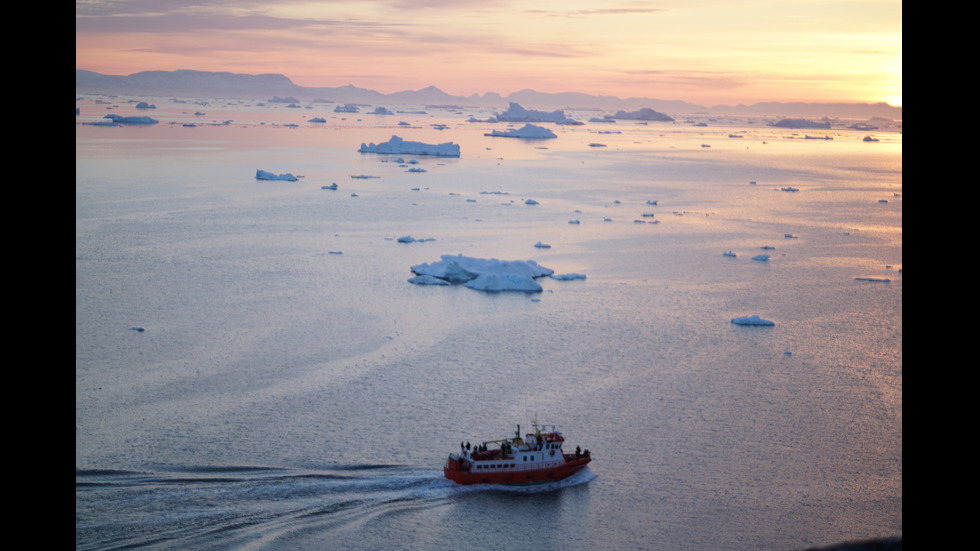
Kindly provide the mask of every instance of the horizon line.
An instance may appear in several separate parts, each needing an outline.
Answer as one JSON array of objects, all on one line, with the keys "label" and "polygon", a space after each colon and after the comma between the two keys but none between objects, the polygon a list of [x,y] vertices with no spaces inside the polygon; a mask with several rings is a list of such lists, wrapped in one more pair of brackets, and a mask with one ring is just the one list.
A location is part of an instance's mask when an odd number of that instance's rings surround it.
[{"label": "horizon line", "polygon": [[722,103],[706,104],[695,103],[681,99],[670,99],[640,96],[632,96],[626,97],[568,90],[560,92],[549,92],[528,88],[524,88],[505,94],[493,91],[486,91],[482,93],[473,93],[468,96],[453,94],[444,90],[437,85],[432,84],[416,89],[407,88],[393,92],[383,92],[376,89],[359,86],[353,83],[335,86],[308,86],[296,83],[292,77],[282,73],[238,73],[231,71],[213,71],[193,69],[146,69],[127,74],[112,74],[76,67],[76,71],[83,71],[109,77],[128,77],[144,73],[173,73],[182,72],[208,74],[226,74],[257,77],[266,75],[283,77],[294,86],[305,89],[330,89],[353,88],[385,95],[420,92],[429,89],[434,89],[453,98],[468,99],[475,96],[482,99],[489,95],[494,95],[504,99],[525,92],[554,96],[569,95],[577,95],[595,98],[608,98],[622,101],[635,100],[647,100],[667,102],[678,102],[697,107],[747,107],[772,104],[783,105],[852,105],[885,106],[895,109],[902,109],[902,105],[894,105],[884,101],[875,102],[836,100],[838,101],[774,100],[757,101],[749,103],[726,104]]}]

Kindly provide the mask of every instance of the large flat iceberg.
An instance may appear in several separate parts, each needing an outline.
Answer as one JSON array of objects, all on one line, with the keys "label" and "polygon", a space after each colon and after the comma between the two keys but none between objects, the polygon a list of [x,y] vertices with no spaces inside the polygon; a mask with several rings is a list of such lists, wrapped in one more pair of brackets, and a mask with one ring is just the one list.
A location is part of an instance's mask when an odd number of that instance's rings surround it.
[{"label": "large flat iceberg", "polygon": [[388,142],[376,144],[373,143],[367,144],[362,143],[359,152],[364,153],[393,154],[427,155],[451,157],[460,157],[460,149],[459,145],[449,142],[436,145],[404,140],[400,137],[393,135]]},{"label": "large flat iceberg", "polygon": [[555,271],[539,265],[534,260],[512,261],[467,257],[460,255],[442,255],[440,261],[412,266],[411,270],[418,275],[407,281],[417,284],[461,284],[472,289],[490,292],[514,291],[531,292],[541,292],[542,288],[534,278],[552,275]]}]

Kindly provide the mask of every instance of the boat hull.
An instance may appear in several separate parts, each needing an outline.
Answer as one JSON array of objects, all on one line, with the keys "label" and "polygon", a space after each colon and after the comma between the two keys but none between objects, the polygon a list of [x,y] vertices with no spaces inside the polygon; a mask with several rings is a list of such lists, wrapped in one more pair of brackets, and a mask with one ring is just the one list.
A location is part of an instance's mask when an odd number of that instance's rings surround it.
[{"label": "boat hull", "polygon": [[473,470],[460,468],[455,462],[449,463],[444,467],[444,474],[446,478],[461,485],[486,484],[517,486],[544,484],[561,480],[566,478],[586,467],[592,458],[588,456],[568,460],[562,464],[547,468],[530,470],[502,470],[498,472],[477,472]]}]

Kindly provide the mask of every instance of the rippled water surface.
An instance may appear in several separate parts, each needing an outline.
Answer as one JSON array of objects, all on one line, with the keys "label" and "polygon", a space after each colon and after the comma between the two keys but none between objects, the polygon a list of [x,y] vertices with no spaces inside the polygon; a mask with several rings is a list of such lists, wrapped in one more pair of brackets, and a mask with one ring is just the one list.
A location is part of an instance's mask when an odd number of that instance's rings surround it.
[{"label": "rippled water surface", "polygon": [[[902,134],[835,129],[819,140],[752,120],[713,120],[707,125],[629,121],[552,127],[559,137],[541,142],[483,136],[506,125],[468,122],[492,114],[478,109],[435,109],[387,116],[332,113],[332,106],[154,100],[157,110],[139,114],[128,100],[81,98],[76,128],[76,548],[479,549],[509,547],[585,549],[792,549],[902,533]],[[555,486],[518,489],[455,486],[441,477],[444,458],[462,442],[505,438],[537,417],[594,454],[590,468]],[[585,280],[539,279],[542,293],[485,293],[460,286],[419,286],[408,283],[412,267],[446,254],[537,262],[558,272],[585,274]],[[393,134],[425,143],[460,143],[461,158],[392,157],[357,153],[361,142],[386,142]],[[161,122],[151,126],[90,127],[106,113],[150,115]],[[297,182],[255,180],[256,169],[302,176]],[[751,314],[775,322],[769,328],[733,325],[731,319]]]}]

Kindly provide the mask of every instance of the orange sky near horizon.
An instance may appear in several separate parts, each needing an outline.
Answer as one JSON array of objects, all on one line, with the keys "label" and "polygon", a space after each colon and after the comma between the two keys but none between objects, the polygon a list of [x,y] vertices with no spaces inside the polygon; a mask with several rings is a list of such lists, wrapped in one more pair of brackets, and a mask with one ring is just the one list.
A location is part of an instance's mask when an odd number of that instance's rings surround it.
[{"label": "orange sky near horizon", "polygon": [[356,2],[329,0],[236,1],[218,0],[76,0],[76,68],[120,76],[142,71],[184,69],[254,74],[278,73],[305,87],[336,87],[350,84],[387,93],[434,86],[450,94],[464,96],[494,92],[504,95],[527,88],[545,92],[580,92],[596,95],[681,100],[704,105],[734,105],[769,101],[902,103],[902,4],[900,0],[621,0],[606,1],[542,0],[361,0]]}]

